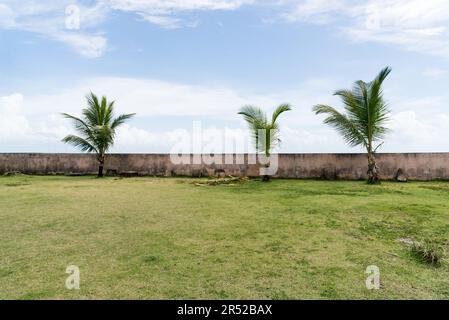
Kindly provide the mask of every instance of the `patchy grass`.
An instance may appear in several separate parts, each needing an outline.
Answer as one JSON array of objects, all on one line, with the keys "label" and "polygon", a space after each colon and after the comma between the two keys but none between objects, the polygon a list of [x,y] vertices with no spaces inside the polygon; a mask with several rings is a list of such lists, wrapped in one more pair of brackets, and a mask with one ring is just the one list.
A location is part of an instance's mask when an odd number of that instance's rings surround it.
[{"label": "patchy grass", "polygon": [[431,239],[426,239],[419,242],[415,242],[412,244],[410,249],[412,254],[420,260],[425,263],[431,264],[432,265],[439,266],[445,254],[445,250],[444,245],[440,240],[435,241]]},{"label": "patchy grass", "polygon": [[[439,267],[424,264],[412,256],[407,245],[400,242],[399,238],[420,239],[430,237],[444,241],[449,233],[449,202],[447,196],[447,183],[442,182],[401,184],[385,183],[379,186],[370,186],[362,182],[347,182],[275,180],[269,183],[250,181],[243,184],[199,187],[192,184],[193,179],[169,179],[147,178],[125,179],[82,177],[16,177],[0,177],[0,299],[126,299],[208,299],[426,299],[449,298],[449,266],[444,258]],[[81,288],[78,292],[65,289],[66,269],[67,265],[78,265],[81,271]],[[364,270],[371,265],[380,267],[382,286],[380,290],[366,290]]]}]

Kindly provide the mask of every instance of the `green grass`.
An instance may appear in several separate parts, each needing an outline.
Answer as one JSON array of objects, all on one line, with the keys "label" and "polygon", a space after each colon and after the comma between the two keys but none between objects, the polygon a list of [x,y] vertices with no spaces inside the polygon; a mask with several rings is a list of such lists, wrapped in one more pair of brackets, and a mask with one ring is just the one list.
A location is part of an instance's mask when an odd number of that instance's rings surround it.
[{"label": "green grass", "polygon": [[[449,264],[445,259],[439,267],[428,265],[416,258],[399,238],[420,239],[426,237],[445,240],[449,232],[449,184],[442,182],[397,184],[385,183],[379,186],[369,186],[362,182],[347,182],[276,180],[269,183],[250,181],[241,185],[195,186],[190,179],[160,178],[114,179],[96,179],[92,177],[18,177],[0,177],[0,299],[11,299],[305,299],[449,299]],[[366,290],[364,269],[370,264],[381,268],[381,290]],[[65,289],[67,265],[78,265],[81,271],[81,289],[77,291]]]}]

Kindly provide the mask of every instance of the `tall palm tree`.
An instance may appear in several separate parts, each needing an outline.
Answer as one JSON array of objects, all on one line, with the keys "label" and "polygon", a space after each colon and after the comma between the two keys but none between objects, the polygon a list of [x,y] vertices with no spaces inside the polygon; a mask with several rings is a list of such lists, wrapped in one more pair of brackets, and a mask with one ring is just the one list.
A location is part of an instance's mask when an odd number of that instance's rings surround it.
[{"label": "tall palm tree", "polygon": [[[276,121],[281,114],[291,110],[291,106],[287,104],[282,104],[273,113],[271,120],[268,119],[266,113],[259,108],[254,106],[244,106],[238,114],[242,115],[247,122],[253,138],[255,146],[257,152],[265,155],[268,160],[272,152],[280,142],[279,135],[279,126]],[[270,176],[268,175],[264,175],[262,181],[270,181]],[[269,167],[269,162],[264,166]]]},{"label": "tall palm tree", "polygon": [[383,97],[382,84],[391,71],[391,67],[385,67],[372,82],[366,83],[360,80],[355,83],[352,90],[341,90],[336,92],[335,95],[340,96],[345,106],[346,114],[338,112],[335,108],[325,105],[317,105],[313,109],[316,114],[325,114],[328,116],[323,122],[335,128],[343,137],[350,146],[362,146],[367,150],[368,164],[368,183],[376,183],[380,182],[378,168],[376,164],[375,154],[379,146],[375,147],[375,143],[384,138],[389,129],[384,126],[389,119],[389,109]]},{"label": "tall palm tree", "polygon": [[105,96],[101,97],[101,102],[93,92],[86,96],[88,107],[82,110],[82,118],[78,118],[69,114],[63,113],[62,115],[66,118],[73,120],[75,128],[79,135],[67,135],[62,141],[66,143],[71,144],[80,149],[84,152],[95,153],[99,164],[98,177],[103,177],[103,170],[107,151],[112,147],[116,133],[116,129],[126,121],[136,114],[123,114],[114,119],[114,105],[115,101],[108,102]]}]

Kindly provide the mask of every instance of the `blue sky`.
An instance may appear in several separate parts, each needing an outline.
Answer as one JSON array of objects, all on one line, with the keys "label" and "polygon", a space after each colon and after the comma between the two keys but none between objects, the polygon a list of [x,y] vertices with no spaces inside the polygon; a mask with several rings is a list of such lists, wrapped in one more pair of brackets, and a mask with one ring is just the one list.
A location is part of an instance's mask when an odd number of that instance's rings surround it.
[{"label": "blue sky", "polygon": [[356,79],[371,80],[384,66],[392,66],[393,72],[385,84],[385,96],[392,110],[391,133],[381,151],[388,152],[449,151],[449,2],[441,0],[381,0],[377,1],[323,0],[181,0],[128,0],[68,1],[0,0],[0,152],[71,152],[76,150],[61,143],[61,138],[72,130],[69,123],[58,115],[62,112],[78,114],[85,105],[83,96],[91,90],[100,95],[104,94],[117,101],[117,112],[137,112],[137,117],[120,130],[113,152],[170,152],[180,129],[191,133],[194,122],[200,121],[203,129],[209,131],[226,129],[240,134],[246,132],[246,126],[236,113],[244,104],[255,104],[271,112],[278,104],[286,102],[293,104],[294,110],[281,118],[282,138],[281,152],[357,152],[361,150],[348,148],[333,130],[322,125],[322,119],[311,112],[313,104],[326,103],[341,107],[340,102],[331,94],[338,89],[349,88]]}]

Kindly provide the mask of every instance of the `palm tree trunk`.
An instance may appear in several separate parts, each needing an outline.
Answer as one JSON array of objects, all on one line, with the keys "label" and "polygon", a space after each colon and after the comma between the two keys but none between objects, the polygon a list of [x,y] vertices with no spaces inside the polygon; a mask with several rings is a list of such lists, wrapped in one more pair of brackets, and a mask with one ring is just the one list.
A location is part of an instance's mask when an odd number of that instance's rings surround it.
[{"label": "palm tree trunk", "polygon": [[368,155],[368,173],[367,171],[368,177],[368,183],[371,184],[375,184],[380,183],[379,172],[374,154],[371,152],[369,152]]},{"label": "palm tree trunk", "polygon": [[99,165],[98,176],[96,177],[101,178],[104,176],[103,173],[104,166],[101,164]]},{"label": "palm tree trunk", "polygon": [[[271,177],[269,176],[271,175],[263,175],[262,178],[262,182],[269,182]],[[266,159],[270,159],[270,154],[271,153],[267,152],[265,154]],[[266,168],[269,168],[270,167],[270,163],[269,162],[263,166]]]},{"label": "palm tree trunk", "polygon": [[104,167],[105,157],[106,156],[102,155],[101,156],[100,155],[98,159],[99,165],[98,173],[97,177],[99,178],[101,178],[105,175],[103,173]]}]

